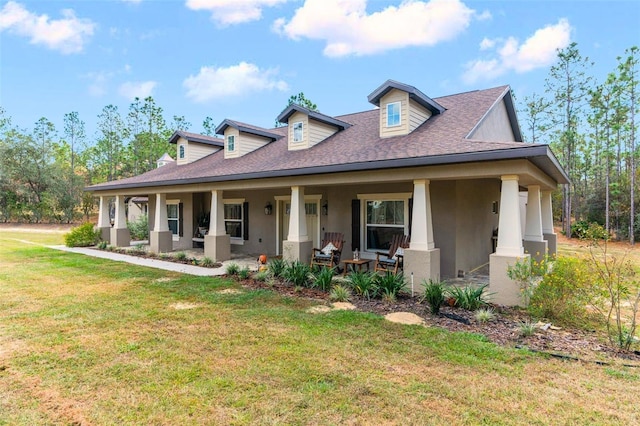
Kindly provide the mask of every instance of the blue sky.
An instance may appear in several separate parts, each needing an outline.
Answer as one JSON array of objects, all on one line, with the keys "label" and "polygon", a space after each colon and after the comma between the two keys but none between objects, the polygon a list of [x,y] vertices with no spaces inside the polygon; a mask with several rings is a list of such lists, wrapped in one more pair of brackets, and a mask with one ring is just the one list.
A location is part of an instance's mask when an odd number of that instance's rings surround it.
[{"label": "blue sky", "polygon": [[592,74],[600,81],[616,66],[616,59],[626,48],[640,44],[640,1],[478,1],[436,0],[425,1],[347,0],[176,0],[0,1],[0,104],[18,127],[29,129],[43,115],[53,122],[61,133],[64,114],[75,110],[86,123],[89,141],[94,137],[98,113],[108,104],[116,105],[124,117],[134,96],[153,96],[169,123],[173,115],[184,115],[192,124],[191,131],[200,132],[203,119],[208,115],[217,123],[228,118],[270,128],[291,95],[303,92],[326,114],[337,115],[371,109],[366,96],[389,78],[412,85],[431,97],[509,84],[520,98],[543,91],[550,64],[554,64],[556,50],[576,41],[582,54],[596,62]]}]

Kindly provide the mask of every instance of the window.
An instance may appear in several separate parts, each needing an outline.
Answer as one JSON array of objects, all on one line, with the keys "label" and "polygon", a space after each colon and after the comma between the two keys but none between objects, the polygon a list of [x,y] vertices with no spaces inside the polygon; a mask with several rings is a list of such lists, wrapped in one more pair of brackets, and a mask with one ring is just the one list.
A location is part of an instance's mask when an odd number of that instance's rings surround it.
[{"label": "window", "polygon": [[182,144],[180,144],[179,147],[179,157],[180,159],[184,159],[185,157],[185,146]]},{"label": "window", "polygon": [[297,122],[293,124],[293,142],[301,142],[303,139],[303,123],[301,122]]},{"label": "window", "polygon": [[243,231],[243,203],[241,202],[237,203],[224,203],[224,215],[225,229],[227,234],[232,238],[242,239],[244,234]]},{"label": "window", "polygon": [[365,213],[364,217],[365,221],[365,246],[367,251],[387,250],[394,235],[403,235],[408,233],[408,198],[404,199],[368,199],[364,200],[365,206]]},{"label": "window", "polygon": [[167,210],[168,226],[173,235],[179,235],[179,219],[180,221],[179,212],[179,203],[170,203],[172,204],[167,203]]},{"label": "window", "polygon": [[394,102],[387,104],[387,127],[399,126],[401,124],[400,120],[401,120],[401,102]]},{"label": "window", "polygon": [[234,135],[230,135],[228,136],[227,137],[227,151],[231,152],[235,151],[235,137]]}]

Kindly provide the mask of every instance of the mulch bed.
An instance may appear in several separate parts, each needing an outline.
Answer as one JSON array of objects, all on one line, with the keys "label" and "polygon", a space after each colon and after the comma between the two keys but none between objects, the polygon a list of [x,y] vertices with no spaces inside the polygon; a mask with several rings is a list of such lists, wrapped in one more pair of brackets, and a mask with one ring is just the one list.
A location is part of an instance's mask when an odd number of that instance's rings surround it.
[{"label": "mulch bed", "polygon": [[[491,305],[496,315],[491,322],[482,323],[476,320],[473,312],[454,307],[445,306],[441,307],[440,314],[435,316],[430,313],[426,302],[421,302],[420,298],[401,295],[394,303],[380,300],[366,300],[354,295],[350,301],[360,311],[378,314],[383,316],[395,312],[410,312],[423,318],[427,326],[439,327],[454,332],[466,332],[484,335],[491,341],[502,346],[524,348],[534,351],[547,353],[566,359],[577,359],[602,363],[617,360],[629,365],[640,367],[640,351],[621,351],[608,345],[605,336],[594,331],[569,328],[550,329],[544,330],[538,328],[532,336],[522,337],[519,324],[530,320],[526,312],[522,309]],[[316,289],[304,288],[297,288],[277,280],[271,283],[262,282],[251,279],[239,280],[241,286],[252,289],[270,289],[284,295],[311,299],[321,303],[329,303],[328,293]]]}]

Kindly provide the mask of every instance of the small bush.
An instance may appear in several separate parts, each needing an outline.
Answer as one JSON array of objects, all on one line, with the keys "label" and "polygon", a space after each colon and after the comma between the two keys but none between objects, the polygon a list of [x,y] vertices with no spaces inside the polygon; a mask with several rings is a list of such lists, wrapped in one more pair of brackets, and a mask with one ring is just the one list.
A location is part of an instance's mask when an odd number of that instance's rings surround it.
[{"label": "small bush", "polygon": [[572,236],[579,239],[600,240],[607,240],[609,236],[604,227],[595,222],[579,221],[571,224],[571,230]]},{"label": "small bush", "polygon": [[331,287],[332,282],[334,274],[334,268],[321,267],[317,270],[313,272],[313,285],[323,291],[328,291]]},{"label": "small bush", "polygon": [[249,278],[250,276],[250,271],[248,267],[244,267],[238,271],[238,277],[243,280],[245,280]]},{"label": "small bush", "polygon": [[474,315],[475,318],[477,322],[484,323],[489,322],[495,319],[495,314],[492,308],[481,308],[476,311]]},{"label": "small bush", "polygon": [[186,253],[181,251],[182,252],[177,252],[174,256],[175,259],[179,261],[186,261],[188,257]]},{"label": "small bush", "polygon": [[106,250],[108,245],[107,241],[100,241],[97,246],[98,248],[102,250]]},{"label": "small bush", "polygon": [[488,304],[484,291],[487,286],[486,284],[481,286],[452,287],[448,289],[448,294],[455,299],[455,306],[459,307],[466,310],[473,311],[485,306]]},{"label": "small bush", "polygon": [[205,267],[212,267],[214,264],[213,260],[210,258],[205,256],[201,261],[201,265]]},{"label": "small bush", "polygon": [[227,274],[232,276],[237,275],[240,271],[240,267],[238,264],[234,263],[229,263],[226,267],[226,272]]},{"label": "small bush", "polygon": [[131,239],[136,240],[147,240],[149,237],[149,232],[148,215],[140,215],[137,220],[126,223],[130,233]]},{"label": "small bush", "polygon": [[522,336],[526,337],[530,336],[534,334],[536,329],[536,325],[533,323],[529,321],[523,321],[525,322],[521,322],[518,326],[520,333]]},{"label": "small bush", "polygon": [[377,292],[384,298],[386,298],[386,301],[394,301],[399,293],[403,290],[405,286],[405,282],[404,278],[402,274],[394,274],[390,272],[386,272],[384,275],[380,275],[376,276],[375,282],[377,287]]},{"label": "small bush", "polygon": [[348,281],[351,288],[355,293],[369,300],[376,297],[377,293],[376,279],[376,275],[374,272],[366,271],[355,271],[348,276]]},{"label": "small bush", "polygon": [[91,223],[86,223],[74,228],[68,233],[64,235],[65,245],[68,247],[83,247],[94,246],[99,241],[100,235],[99,231],[94,230],[94,225]]},{"label": "small bush", "polygon": [[295,261],[286,266],[283,273],[282,272],[282,277],[288,282],[292,284],[296,287],[303,287],[308,286],[309,282],[310,268],[308,264],[297,261]]},{"label": "small bush", "polygon": [[348,302],[351,296],[351,291],[347,287],[340,285],[335,285],[331,290],[329,296],[329,300],[336,302]]},{"label": "small bush", "polygon": [[434,281],[430,279],[429,281],[423,281],[424,291],[424,300],[429,304],[430,312],[434,315],[438,315],[441,306],[445,300],[446,289],[443,283],[438,281]]},{"label": "small bush", "polygon": [[146,248],[144,244],[136,244],[132,249],[131,247],[130,252],[133,254],[142,254],[146,253]]},{"label": "small bush", "polygon": [[268,261],[268,268],[271,273],[274,277],[282,277],[284,272],[287,267],[287,262],[284,260],[280,258],[275,258]]},{"label": "small bush", "polygon": [[257,281],[264,282],[266,282],[269,277],[269,275],[267,271],[260,271],[256,273],[253,278]]}]

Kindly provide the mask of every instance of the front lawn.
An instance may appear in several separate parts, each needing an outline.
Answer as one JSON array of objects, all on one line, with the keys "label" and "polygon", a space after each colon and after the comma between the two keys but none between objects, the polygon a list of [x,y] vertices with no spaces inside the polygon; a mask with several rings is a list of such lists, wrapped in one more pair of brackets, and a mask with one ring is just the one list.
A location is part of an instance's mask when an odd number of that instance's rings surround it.
[{"label": "front lawn", "polygon": [[479,424],[635,424],[640,420],[640,371],[630,368],[560,361],[494,345],[479,335],[448,332],[440,329],[392,324],[375,315],[344,310],[317,315],[305,312],[314,302],[304,299],[284,297],[267,290],[249,290],[223,279],[193,277],[52,250],[22,241],[32,239],[25,233],[0,232],[0,424]]}]

